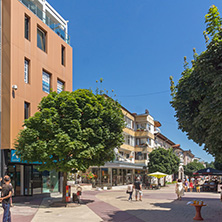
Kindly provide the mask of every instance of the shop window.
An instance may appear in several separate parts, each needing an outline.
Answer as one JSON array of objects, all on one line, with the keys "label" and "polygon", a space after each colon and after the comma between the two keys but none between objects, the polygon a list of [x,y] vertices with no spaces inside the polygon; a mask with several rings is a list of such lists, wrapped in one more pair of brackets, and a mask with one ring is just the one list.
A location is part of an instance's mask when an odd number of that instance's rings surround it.
[{"label": "shop window", "polygon": [[38,166],[33,165],[33,195],[37,194],[41,194],[42,192],[42,175],[41,171],[38,170]]},{"label": "shop window", "polygon": [[43,171],[42,174],[43,189],[43,193],[56,192],[60,191],[59,190],[59,174],[54,170],[52,171]]}]

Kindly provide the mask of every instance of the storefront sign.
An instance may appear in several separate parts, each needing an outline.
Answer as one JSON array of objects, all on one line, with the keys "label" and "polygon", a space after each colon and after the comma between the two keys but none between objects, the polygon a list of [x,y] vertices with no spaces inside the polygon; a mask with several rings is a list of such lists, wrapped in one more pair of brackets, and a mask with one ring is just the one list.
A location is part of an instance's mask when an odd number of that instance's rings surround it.
[{"label": "storefront sign", "polygon": [[[20,157],[17,156],[15,152],[17,151],[15,150],[11,150],[11,162],[14,163],[29,163],[26,161],[21,161]],[[29,164],[42,164],[42,163],[37,161],[36,162],[32,162]]]}]

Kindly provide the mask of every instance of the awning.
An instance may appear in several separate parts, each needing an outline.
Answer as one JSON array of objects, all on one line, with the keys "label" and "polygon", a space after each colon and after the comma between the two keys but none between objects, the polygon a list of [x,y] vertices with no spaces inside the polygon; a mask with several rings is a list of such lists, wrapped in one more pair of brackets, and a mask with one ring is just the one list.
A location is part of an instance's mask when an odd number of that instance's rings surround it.
[{"label": "awning", "polygon": [[204,168],[206,169],[202,169],[197,171],[192,174],[198,176],[201,175],[221,175],[222,177],[222,171],[216,169],[210,168]]}]

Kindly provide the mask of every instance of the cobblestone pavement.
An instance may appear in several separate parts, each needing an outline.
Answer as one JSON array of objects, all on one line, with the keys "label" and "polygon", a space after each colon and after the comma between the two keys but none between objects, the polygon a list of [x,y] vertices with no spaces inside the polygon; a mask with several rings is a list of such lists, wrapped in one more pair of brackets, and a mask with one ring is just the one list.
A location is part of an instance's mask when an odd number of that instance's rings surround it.
[{"label": "cobblestone pavement", "polygon": [[[127,195],[124,190],[96,191],[84,191],[83,193],[81,205],[71,204],[66,207],[59,206],[55,207],[50,206],[51,201],[59,200],[60,196],[49,197],[39,196],[41,197],[23,198],[16,198],[14,202],[15,207],[11,208],[13,222],[54,222],[75,221],[80,222],[84,221],[93,222],[109,221],[120,222],[171,222],[187,222],[194,221],[193,218],[195,215],[195,207],[186,204],[188,201],[197,200],[203,200],[207,205],[206,207],[202,207],[202,216],[206,222],[218,222],[222,221],[222,202],[219,201],[220,194],[214,193],[185,193],[185,195],[181,201],[177,200],[174,190],[174,186],[170,184],[170,186],[156,190],[147,190],[143,191],[143,197],[142,201],[127,201]],[[2,217],[2,209],[0,209],[0,217]]]}]

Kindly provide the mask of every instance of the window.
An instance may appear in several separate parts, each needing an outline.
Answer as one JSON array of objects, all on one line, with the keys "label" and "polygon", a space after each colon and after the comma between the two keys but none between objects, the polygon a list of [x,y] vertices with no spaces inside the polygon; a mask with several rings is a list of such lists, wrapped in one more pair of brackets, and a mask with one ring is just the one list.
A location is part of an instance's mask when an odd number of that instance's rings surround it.
[{"label": "window", "polygon": [[132,129],[133,127],[133,121],[127,117],[125,116],[124,115],[125,124],[126,122],[126,127]]},{"label": "window", "polygon": [[152,146],[151,145],[151,139],[149,137],[147,140],[148,145]]},{"label": "window", "polygon": [[44,51],[46,51],[46,32],[41,29],[38,27],[37,30],[37,46]]},{"label": "window", "polygon": [[147,127],[147,128],[150,133],[151,129],[151,126],[148,122]]},{"label": "window", "polygon": [[24,63],[24,79],[25,83],[29,83],[29,65],[30,61],[29,60],[25,58]]},{"label": "window", "polygon": [[42,78],[42,90],[47,93],[50,93],[50,87],[51,83],[50,85],[51,81],[51,75],[45,71],[43,69]]},{"label": "window", "polygon": [[143,157],[142,152],[135,152],[135,160],[143,160]]},{"label": "window", "polygon": [[63,45],[61,48],[61,64],[65,66],[65,48]]},{"label": "window", "polygon": [[30,115],[30,103],[26,102],[24,102],[24,119],[28,119]]},{"label": "window", "polygon": [[24,34],[26,39],[30,40],[30,16],[29,18],[26,14],[25,17],[25,22],[24,20],[25,24],[25,33]]},{"label": "window", "polygon": [[134,146],[135,144],[135,138],[133,136],[127,135],[125,137],[125,143],[131,146]]},{"label": "window", "polygon": [[64,82],[63,82],[59,80],[57,80],[57,93],[59,93],[63,91],[64,91]]}]

